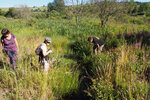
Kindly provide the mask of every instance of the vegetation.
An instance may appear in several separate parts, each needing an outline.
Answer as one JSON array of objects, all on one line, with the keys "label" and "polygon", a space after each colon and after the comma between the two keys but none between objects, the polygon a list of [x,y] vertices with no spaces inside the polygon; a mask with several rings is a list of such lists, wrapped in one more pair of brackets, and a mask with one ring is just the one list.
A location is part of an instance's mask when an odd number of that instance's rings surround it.
[{"label": "vegetation", "polygon": [[[150,18],[148,14],[149,12],[149,3],[139,3],[131,2],[132,7],[127,8],[130,10],[124,13],[113,16],[110,16],[106,23],[101,26],[101,19],[98,15],[99,11],[94,10],[97,6],[92,6],[95,4],[86,4],[74,6],[65,6],[63,12],[54,9],[47,12],[42,9],[35,11],[35,6],[32,11],[30,7],[27,11],[26,7],[14,8],[9,8],[8,11],[0,10],[0,30],[6,27],[14,34],[16,35],[19,45],[20,51],[17,57],[17,70],[12,70],[7,56],[0,50],[0,100],[10,99],[15,100],[21,99],[52,100],[62,99],[71,100],[76,98],[78,100],[90,99],[99,100],[112,100],[116,99],[118,100],[122,99],[133,100],[148,100],[150,93],[150,52]],[[50,59],[50,67],[49,72],[46,76],[43,71],[43,68],[39,67],[37,54],[35,54],[35,50],[38,45],[43,42],[45,37],[52,37],[52,42],[50,47],[53,51],[53,54],[49,55]],[[95,36],[103,38],[105,41],[105,46],[102,53],[97,55],[93,55],[92,47],[93,45],[86,40],[90,36]],[[29,12],[30,17],[21,17],[20,13],[23,10]],[[147,8],[140,7],[144,5]],[[142,9],[148,9],[146,10],[140,10]]]}]

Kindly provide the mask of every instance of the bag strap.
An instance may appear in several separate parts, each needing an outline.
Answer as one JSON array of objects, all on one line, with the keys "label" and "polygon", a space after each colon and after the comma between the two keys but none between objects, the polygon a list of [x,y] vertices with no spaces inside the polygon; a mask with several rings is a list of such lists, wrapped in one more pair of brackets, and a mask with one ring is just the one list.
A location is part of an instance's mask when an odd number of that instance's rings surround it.
[{"label": "bag strap", "polygon": [[15,35],[13,34],[12,35],[12,36],[15,40]]}]

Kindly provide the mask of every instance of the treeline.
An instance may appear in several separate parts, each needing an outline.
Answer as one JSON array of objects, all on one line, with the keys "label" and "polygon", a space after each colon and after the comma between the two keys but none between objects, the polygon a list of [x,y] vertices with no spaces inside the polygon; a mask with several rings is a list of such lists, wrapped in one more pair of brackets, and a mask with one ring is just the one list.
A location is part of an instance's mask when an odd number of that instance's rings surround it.
[{"label": "treeline", "polygon": [[149,17],[150,15],[150,3],[147,2],[147,3],[134,2],[133,0],[128,1],[122,0],[124,1],[120,2],[116,0],[81,0],[81,2],[78,1],[80,0],[54,0],[54,2],[51,2],[46,6],[41,7],[37,8],[36,7],[30,8],[25,5],[22,5],[18,8],[9,8],[9,10],[7,11],[2,11],[4,10],[0,9],[0,16],[10,17],[15,18],[20,18],[29,19],[30,17],[37,18],[47,18],[56,19],[61,18],[70,20],[74,17],[77,25],[80,21],[81,17],[96,17],[100,19],[101,26],[105,25],[111,17],[112,18],[116,18],[120,16],[121,15],[125,15],[123,14],[134,16],[144,16]]},{"label": "treeline", "polygon": [[132,15],[141,15],[150,16],[150,3],[145,3],[147,2],[143,3],[136,2],[135,4],[134,2],[133,10],[131,11]]}]

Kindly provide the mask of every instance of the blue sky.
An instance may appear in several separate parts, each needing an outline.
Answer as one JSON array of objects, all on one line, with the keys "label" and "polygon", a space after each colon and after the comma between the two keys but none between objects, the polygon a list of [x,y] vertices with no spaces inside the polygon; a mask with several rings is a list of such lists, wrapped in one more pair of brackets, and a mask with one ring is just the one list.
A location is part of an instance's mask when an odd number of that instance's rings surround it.
[{"label": "blue sky", "polygon": [[[39,6],[47,5],[48,3],[54,1],[52,0],[0,0],[0,8],[11,7],[16,7],[20,5],[27,5],[28,7]],[[150,2],[150,0],[136,0],[134,1],[145,2]]]}]

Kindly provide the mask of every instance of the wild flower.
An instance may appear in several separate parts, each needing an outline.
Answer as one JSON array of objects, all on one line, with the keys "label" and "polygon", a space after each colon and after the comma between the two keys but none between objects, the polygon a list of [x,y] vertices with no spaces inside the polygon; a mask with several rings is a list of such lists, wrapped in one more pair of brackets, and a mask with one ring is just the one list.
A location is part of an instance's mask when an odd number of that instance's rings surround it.
[{"label": "wild flower", "polygon": [[20,48],[23,50],[24,50],[24,47]]},{"label": "wild flower", "polygon": [[129,91],[130,90],[130,86],[128,86]]},{"label": "wild flower", "polygon": [[22,59],[22,57],[23,56],[19,55],[17,56],[18,60]]},{"label": "wild flower", "polygon": [[9,63],[9,59],[10,61],[9,57],[6,57],[5,62],[8,63]]},{"label": "wild flower", "polygon": [[133,77],[131,80],[132,81],[134,81]]},{"label": "wild flower", "polygon": [[146,60],[146,58],[144,56],[143,59],[144,63]]},{"label": "wild flower", "polygon": [[27,71],[26,70],[22,70],[22,73],[27,73]]},{"label": "wild flower", "polygon": [[148,55],[150,54],[146,54],[146,57],[150,56]]},{"label": "wild flower", "polygon": [[31,53],[30,47],[28,47],[27,50],[27,54],[30,55]]},{"label": "wild flower", "polygon": [[133,63],[136,63],[136,59],[135,60],[134,58]]},{"label": "wild flower", "polygon": [[141,44],[141,42],[139,42],[135,44],[135,47],[138,48]]}]

